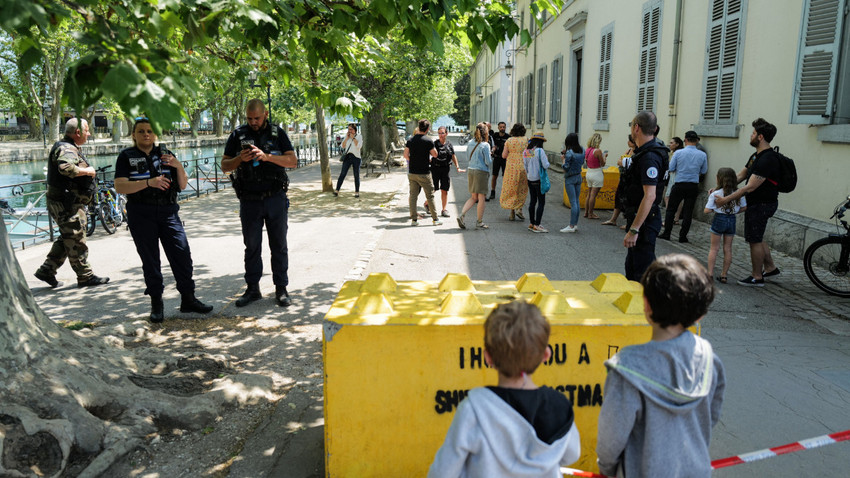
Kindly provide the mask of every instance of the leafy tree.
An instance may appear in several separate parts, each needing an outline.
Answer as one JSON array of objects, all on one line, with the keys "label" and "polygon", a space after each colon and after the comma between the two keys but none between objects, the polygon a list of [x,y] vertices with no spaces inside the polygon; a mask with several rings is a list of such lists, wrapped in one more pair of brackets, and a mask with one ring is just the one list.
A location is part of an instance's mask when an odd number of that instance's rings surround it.
[{"label": "leafy tree", "polygon": [[455,120],[458,125],[468,125],[470,120],[470,99],[469,95],[470,87],[470,75],[467,73],[456,82],[454,86],[456,97],[454,102],[455,112],[450,115]]}]

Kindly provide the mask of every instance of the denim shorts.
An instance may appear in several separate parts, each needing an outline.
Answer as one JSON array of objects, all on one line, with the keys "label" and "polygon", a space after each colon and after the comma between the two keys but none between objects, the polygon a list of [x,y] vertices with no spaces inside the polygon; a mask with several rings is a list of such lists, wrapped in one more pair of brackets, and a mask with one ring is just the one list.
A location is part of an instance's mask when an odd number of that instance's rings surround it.
[{"label": "denim shorts", "polygon": [[718,235],[735,235],[736,229],[736,216],[733,214],[715,213],[710,229],[711,233]]}]

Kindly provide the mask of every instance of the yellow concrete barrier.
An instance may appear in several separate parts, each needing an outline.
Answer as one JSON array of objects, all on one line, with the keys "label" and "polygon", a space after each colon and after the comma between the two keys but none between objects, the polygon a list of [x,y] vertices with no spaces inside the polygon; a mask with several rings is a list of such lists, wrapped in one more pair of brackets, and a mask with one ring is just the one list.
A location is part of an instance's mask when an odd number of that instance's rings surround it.
[{"label": "yellow concrete barrier", "polygon": [[582,446],[582,457],[575,467],[595,471],[596,430],[606,372],[603,362],[624,346],[649,341],[651,330],[644,320],[641,286],[619,274],[602,274],[593,281],[551,281],[542,274],[527,273],[517,281],[474,281],[462,274],[448,274],[441,282],[396,281],[388,274],[371,274],[365,281],[346,281],[325,318],[323,340],[326,477],[355,477],[424,476],[450,425],[457,406],[471,388],[498,383],[496,372],[485,365],[483,357],[483,322],[497,304],[522,298],[538,305],[550,321],[552,358],[534,374],[535,383],[550,386],[564,393],[573,403]]},{"label": "yellow concrete barrier", "polygon": [[[615,205],[614,200],[617,187],[619,183],[619,177],[620,175],[618,166],[609,166],[603,170],[604,178],[603,187],[599,192],[595,204],[595,209],[608,210],[614,209]],[[587,183],[584,181],[587,169],[583,168],[581,173],[582,177],[582,183],[579,200],[580,206],[584,208],[588,192]],[[570,202],[565,189],[562,189],[564,206],[570,207]]]}]

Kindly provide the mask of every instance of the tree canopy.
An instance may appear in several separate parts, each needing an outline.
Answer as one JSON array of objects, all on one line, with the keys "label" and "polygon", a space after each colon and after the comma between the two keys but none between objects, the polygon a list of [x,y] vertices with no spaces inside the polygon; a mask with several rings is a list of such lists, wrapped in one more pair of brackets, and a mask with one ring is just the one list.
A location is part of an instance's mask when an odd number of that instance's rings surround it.
[{"label": "tree canopy", "polygon": [[[324,65],[338,65],[346,71],[354,71],[360,57],[371,52],[362,48],[384,37],[394,28],[399,27],[402,37],[414,46],[443,54],[445,37],[455,36],[469,46],[473,54],[484,45],[494,50],[498,43],[520,32],[511,14],[512,1],[496,0],[484,3],[468,0],[254,0],[212,0],[140,2],[135,0],[79,0],[73,3],[59,0],[6,0],[0,4],[0,28],[11,35],[20,54],[19,66],[26,71],[46,55],[46,42],[65,19],[79,21],[82,27],[72,40],[84,54],[70,64],[62,97],[66,105],[79,112],[105,97],[113,98],[127,115],[149,114],[156,128],[188,116],[183,106],[188,98],[197,94],[200,86],[196,79],[199,69],[212,68],[227,70],[235,80],[243,80],[251,69],[258,69],[287,84],[302,77],[302,62],[314,70]],[[331,112],[345,112],[347,102],[325,101]],[[534,4],[553,10],[560,0],[539,0]]]}]

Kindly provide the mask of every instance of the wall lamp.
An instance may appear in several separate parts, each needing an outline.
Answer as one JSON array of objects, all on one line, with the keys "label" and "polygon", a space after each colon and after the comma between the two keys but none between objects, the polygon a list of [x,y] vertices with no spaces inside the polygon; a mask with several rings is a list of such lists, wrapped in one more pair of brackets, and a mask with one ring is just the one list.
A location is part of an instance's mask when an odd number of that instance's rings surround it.
[{"label": "wall lamp", "polygon": [[519,48],[506,50],[507,61],[504,67],[505,73],[508,78],[510,78],[514,67],[511,63],[510,60],[512,53],[527,53],[527,47],[521,47]]}]

